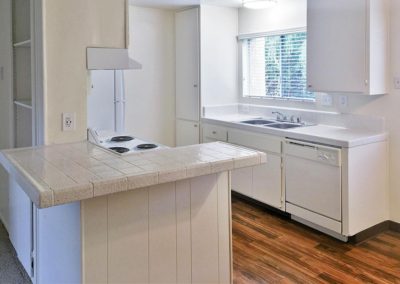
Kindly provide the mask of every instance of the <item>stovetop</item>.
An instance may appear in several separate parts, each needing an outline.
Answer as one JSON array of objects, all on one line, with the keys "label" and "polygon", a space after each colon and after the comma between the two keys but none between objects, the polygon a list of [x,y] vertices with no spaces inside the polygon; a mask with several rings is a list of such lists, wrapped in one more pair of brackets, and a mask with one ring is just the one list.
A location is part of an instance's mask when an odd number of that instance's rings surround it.
[{"label": "stovetop", "polygon": [[129,135],[124,134],[120,135],[112,132],[98,131],[89,130],[89,141],[93,142],[98,145],[102,147],[120,155],[124,155],[136,152],[145,152],[166,147],[163,145],[143,140],[139,138]]}]

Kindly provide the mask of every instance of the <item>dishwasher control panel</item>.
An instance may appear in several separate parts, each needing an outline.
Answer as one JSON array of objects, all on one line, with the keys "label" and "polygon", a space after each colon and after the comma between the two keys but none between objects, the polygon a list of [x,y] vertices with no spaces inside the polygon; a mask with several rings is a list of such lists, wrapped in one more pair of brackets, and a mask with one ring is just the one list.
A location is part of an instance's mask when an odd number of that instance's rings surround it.
[{"label": "dishwasher control panel", "polygon": [[317,161],[322,163],[329,164],[333,166],[341,166],[341,149],[339,148],[323,145],[313,143],[287,139],[285,147],[285,154],[300,157],[305,159]]}]

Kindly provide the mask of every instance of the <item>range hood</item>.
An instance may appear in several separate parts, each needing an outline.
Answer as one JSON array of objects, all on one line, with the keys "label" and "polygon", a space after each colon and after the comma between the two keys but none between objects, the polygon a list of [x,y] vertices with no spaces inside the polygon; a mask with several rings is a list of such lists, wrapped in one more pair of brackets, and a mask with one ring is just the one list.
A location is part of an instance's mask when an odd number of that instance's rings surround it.
[{"label": "range hood", "polygon": [[141,69],[142,65],[138,62],[134,60],[129,57],[128,49],[118,48],[87,48],[87,70],[116,70],[137,69]]}]

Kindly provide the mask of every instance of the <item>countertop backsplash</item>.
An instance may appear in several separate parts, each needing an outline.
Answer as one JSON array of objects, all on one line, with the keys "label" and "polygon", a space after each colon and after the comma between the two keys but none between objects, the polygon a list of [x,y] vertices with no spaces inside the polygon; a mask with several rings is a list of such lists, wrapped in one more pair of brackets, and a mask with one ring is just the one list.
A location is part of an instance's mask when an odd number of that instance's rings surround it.
[{"label": "countertop backsplash", "polygon": [[243,104],[230,104],[232,105],[209,106],[203,107],[203,118],[217,118],[221,116],[231,116],[233,121],[235,116],[242,116],[270,118],[273,118],[277,116],[272,113],[278,111],[287,115],[290,116],[300,117],[302,121],[313,124],[326,125],[351,129],[381,132],[385,131],[385,119],[382,117],[353,114],[343,114],[338,112],[320,111],[291,108],[286,108],[271,106],[266,106]]}]

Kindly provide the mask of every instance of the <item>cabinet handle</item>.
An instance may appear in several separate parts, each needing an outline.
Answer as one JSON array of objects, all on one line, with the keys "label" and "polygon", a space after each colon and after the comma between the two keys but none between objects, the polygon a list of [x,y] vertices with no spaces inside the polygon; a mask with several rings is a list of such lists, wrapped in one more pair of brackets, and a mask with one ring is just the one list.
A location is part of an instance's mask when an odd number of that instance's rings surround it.
[{"label": "cabinet handle", "polygon": [[193,87],[196,88],[198,87],[198,84],[194,84]]},{"label": "cabinet handle", "polygon": [[193,126],[196,128],[199,126],[196,124]]},{"label": "cabinet handle", "polygon": [[214,135],[218,133],[216,131],[212,131],[212,135],[213,133]]}]

